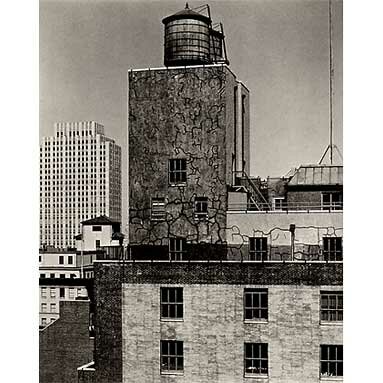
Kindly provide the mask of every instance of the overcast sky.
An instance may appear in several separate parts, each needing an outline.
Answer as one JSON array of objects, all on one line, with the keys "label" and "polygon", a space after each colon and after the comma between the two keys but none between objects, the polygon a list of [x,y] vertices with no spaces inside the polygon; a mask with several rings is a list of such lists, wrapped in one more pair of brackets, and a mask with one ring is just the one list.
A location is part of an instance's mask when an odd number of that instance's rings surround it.
[{"label": "overcast sky", "polygon": [[[260,0],[234,1],[209,1],[213,22],[223,22],[226,38],[227,51],[231,69],[250,90],[251,118],[251,174],[264,177],[284,175],[290,168],[305,163],[317,163],[328,144],[329,118],[329,55],[328,0]],[[129,68],[163,67],[163,29],[162,18],[184,8],[185,1],[95,1],[77,0],[73,1],[41,1],[40,6],[40,136],[52,134],[54,121],[69,121],[94,120],[104,124],[107,135],[115,138],[119,144],[124,145],[126,132],[126,73]],[[333,0],[333,44],[335,77],[334,86],[334,132],[335,142],[342,151],[342,2]],[[205,1],[188,1],[191,8],[207,3]]]}]

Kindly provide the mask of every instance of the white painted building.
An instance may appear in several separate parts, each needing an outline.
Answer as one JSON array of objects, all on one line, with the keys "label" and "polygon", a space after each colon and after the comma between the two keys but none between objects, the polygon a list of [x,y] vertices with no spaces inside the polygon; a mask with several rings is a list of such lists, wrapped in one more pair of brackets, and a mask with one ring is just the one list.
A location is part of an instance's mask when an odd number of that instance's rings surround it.
[{"label": "white painted building", "polygon": [[115,220],[121,221],[121,147],[115,144],[114,140],[104,135],[104,127],[98,123],[93,121],[79,122],[55,123],[54,136],[44,137],[40,149],[40,244],[51,246],[62,249],[75,246],[75,235],[81,231],[81,222],[88,219],[102,215],[106,215]]}]

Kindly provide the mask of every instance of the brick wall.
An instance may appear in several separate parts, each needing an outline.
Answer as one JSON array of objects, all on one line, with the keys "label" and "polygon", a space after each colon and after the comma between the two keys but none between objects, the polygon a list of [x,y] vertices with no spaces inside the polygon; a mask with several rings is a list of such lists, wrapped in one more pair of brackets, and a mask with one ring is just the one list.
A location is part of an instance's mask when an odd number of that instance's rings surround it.
[{"label": "brick wall", "polygon": [[[180,322],[160,321],[160,288],[160,284],[150,285],[124,284],[123,289],[122,319],[123,337],[122,359],[123,363],[123,382],[135,383],[152,382],[188,382],[192,383],[231,382],[310,383],[319,381],[319,357],[320,344],[342,344],[342,326],[336,325],[328,326],[320,325],[320,288],[334,289],[334,286],[274,285],[260,285],[269,289],[269,319],[267,323],[245,323],[243,319],[243,289],[249,285],[184,285],[184,320]],[[244,378],[244,342],[268,343],[269,371],[269,379]],[[184,376],[160,376],[160,352],[159,347],[161,339],[183,340],[184,344]]]},{"label": "brick wall", "polygon": [[[159,285],[178,284],[188,289],[189,303],[186,310],[190,313],[196,311],[187,331],[198,336],[193,347],[202,347],[207,344],[207,350],[213,350],[220,344],[221,350],[233,346],[238,330],[242,337],[236,351],[231,350],[226,354],[210,354],[209,358],[220,360],[209,365],[210,372],[204,373],[206,360],[204,358],[194,366],[188,362],[194,380],[196,369],[200,371],[203,381],[218,373],[210,370],[220,371],[222,365],[233,352],[242,352],[244,338],[255,331],[260,334],[267,329],[267,335],[273,343],[274,359],[282,358],[278,345],[289,334],[283,349],[288,353],[290,345],[293,353],[298,353],[301,359],[307,351],[315,360],[315,372],[313,364],[308,375],[298,366],[301,375],[313,379],[314,374],[319,375],[317,342],[339,340],[339,327],[322,328],[318,323],[319,313],[318,303],[320,286],[329,288],[341,288],[343,265],[331,263],[309,264],[300,263],[274,264],[201,262],[185,263],[147,263],[133,262],[121,266],[116,263],[105,264],[95,263],[96,341],[95,353],[96,369],[96,379],[97,383],[138,382],[155,382],[159,375],[158,349],[160,337],[167,334],[177,334],[177,330],[181,324],[173,324],[174,329],[167,324],[159,324]],[[248,330],[242,319],[242,300],[237,300],[245,285],[269,286],[272,292],[271,299],[277,299],[273,304],[274,315],[269,319],[274,325],[258,325]],[[286,373],[278,371],[287,367],[292,375],[293,362],[281,362],[274,367],[275,382],[283,382],[280,377]],[[141,375],[135,377],[126,369],[131,366],[135,372],[142,361]],[[206,337],[197,334],[204,331],[204,321],[209,318]],[[231,323],[233,334],[226,336],[226,322]],[[304,328],[304,336],[294,345],[294,338]],[[238,353],[236,364],[241,359],[240,366],[233,370],[238,372],[244,363]],[[227,381],[223,373],[219,373],[220,381],[232,382],[230,375]],[[174,377],[161,377],[162,381],[174,381]],[[204,308],[200,317],[197,310],[200,305]],[[308,383],[315,380],[290,381],[295,383],[299,382]],[[128,284],[122,289],[122,283]],[[128,375],[131,380],[126,380]]]},{"label": "brick wall", "polygon": [[40,383],[72,383],[77,382],[77,368],[93,360],[93,352],[94,346],[93,339],[89,339],[89,301],[64,301],[60,303],[60,318],[39,332],[39,363]]}]

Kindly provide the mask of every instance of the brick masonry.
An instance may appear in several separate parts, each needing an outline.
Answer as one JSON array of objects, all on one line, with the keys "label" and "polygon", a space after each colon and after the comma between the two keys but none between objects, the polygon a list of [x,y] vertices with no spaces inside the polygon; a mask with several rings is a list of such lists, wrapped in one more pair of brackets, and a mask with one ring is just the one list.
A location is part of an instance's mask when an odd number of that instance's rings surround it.
[{"label": "brick masonry", "polygon": [[[319,299],[320,289],[341,289],[343,264],[325,263],[312,264],[296,263],[276,264],[196,262],[186,263],[136,263],[116,264],[95,264],[96,330],[96,381],[100,383],[129,382],[205,382],[209,381],[224,382],[258,382],[259,379],[243,378],[243,341],[269,342],[269,382],[311,383],[319,381],[319,345],[323,343],[342,343],[342,327],[319,325]],[[243,322],[242,296],[244,286],[269,287],[270,320],[268,324],[248,324]],[[161,375],[159,371],[159,341],[165,337],[180,338],[185,342],[185,373],[182,377]],[[161,322],[159,316],[159,287],[167,284],[184,286],[185,312],[185,322]]]},{"label": "brick masonry", "polygon": [[89,336],[89,309],[90,305],[89,301],[64,301],[60,303],[60,318],[42,330],[40,330],[39,337],[39,359],[40,383],[70,383],[77,382],[77,368],[93,360],[94,341]]}]

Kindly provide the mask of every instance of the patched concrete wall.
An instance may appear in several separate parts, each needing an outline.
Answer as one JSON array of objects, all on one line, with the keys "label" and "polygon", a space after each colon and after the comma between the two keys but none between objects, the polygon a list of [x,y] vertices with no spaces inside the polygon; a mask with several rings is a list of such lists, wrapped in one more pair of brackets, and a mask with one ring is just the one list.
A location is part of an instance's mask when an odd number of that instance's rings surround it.
[{"label": "patched concrete wall", "polygon": [[[337,325],[327,326],[320,325],[320,289],[342,289],[334,286],[274,285],[260,285],[269,289],[269,319],[267,323],[245,323],[243,309],[243,288],[248,287],[259,287],[255,285],[202,285],[198,284],[186,285],[176,285],[183,287],[184,305],[184,321],[160,321],[160,287],[167,284],[123,284],[122,301],[122,342],[123,381],[128,383],[161,382],[207,383],[216,382],[234,383],[239,382],[302,383],[319,382],[319,352],[321,344],[342,344],[342,326]],[[269,353],[269,379],[244,378],[244,342],[259,342],[268,343]],[[182,376],[176,375],[169,376],[160,374],[160,339],[169,339],[182,340],[184,344],[184,372]]]},{"label": "patched concrete wall", "polygon": [[[131,244],[144,244],[167,245],[167,238],[174,235],[187,237],[188,242],[194,243],[203,241],[217,243],[225,242],[226,230],[227,183],[231,181],[233,145],[234,104],[233,91],[236,81],[231,71],[225,66],[204,67],[135,71],[129,72],[129,179],[130,223],[129,238]],[[185,186],[169,186],[168,171],[168,161],[173,158],[184,158],[187,162],[187,181]],[[152,197],[165,197],[167,215],[164,222],[150,222],[150,207]],[[195,196],[205,196],[209,198],[209,219],[204,222],[195,221],[193,213]]]},{"label": "patched concrete wall", "polygon": [[323,247],[323,236],[332,236],[343,237],[343,213],[339,211],[325,212],[314,212],[310,213],[302,212],[297,213],[272,211],[267,213],[253,212],[246,213],[230,211],[227,214],[227,241],[230,246],[228,257],[234,259],[239,258],[248,259],[248,249],[249,237],[267,237],[268,247],[269,252],[274,260],[287,260],[291,259],[291,233],[289,229],[291,224],[295,224],[294,259],[307,259],[316,260],[321,259],[320,249]]}]

